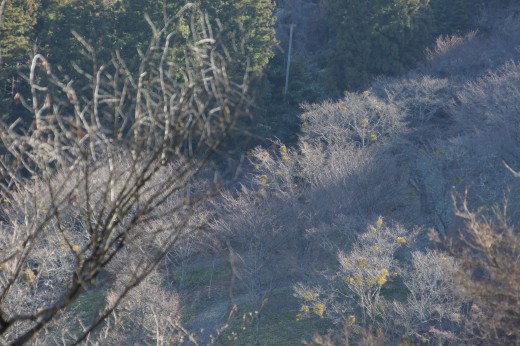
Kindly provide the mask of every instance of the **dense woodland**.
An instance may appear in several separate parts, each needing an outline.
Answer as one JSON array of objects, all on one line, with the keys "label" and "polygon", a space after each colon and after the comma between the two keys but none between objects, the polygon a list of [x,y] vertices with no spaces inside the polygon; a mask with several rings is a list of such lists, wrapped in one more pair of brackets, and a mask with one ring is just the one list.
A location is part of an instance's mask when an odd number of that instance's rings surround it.
[{"label": "dense woodland", "polygon": [[[520,35],[520,6],[509,0],[181,0],[1,0],[0,13],[0,344],[185,345],[520,345]],[[291,48],[289,84],[285,90],[289,44]]]}]

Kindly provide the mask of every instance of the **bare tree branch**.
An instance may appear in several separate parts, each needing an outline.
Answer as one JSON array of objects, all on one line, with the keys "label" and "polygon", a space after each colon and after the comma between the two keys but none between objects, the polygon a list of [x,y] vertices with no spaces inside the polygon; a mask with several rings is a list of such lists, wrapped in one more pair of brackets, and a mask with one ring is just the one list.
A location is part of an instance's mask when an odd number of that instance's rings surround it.
[{"label": "bare tree branch", "polygon": [[[238,117],[247,112],[251,102],[248,97],[248,77],[244,76],[238,84],[227,73],[226,66],[232,62],[218,53],[215,45],[217,41],[204,15],[186,5],[160,28],[147,19],[153,33],[148,49],[142,56],[136,76],[128,67],[124,58],[116,51],[111,61],[99,65],[94,47],[78,34],[73,33],[87,51],[92,69],[76,66],[83,80],[64,80],[55,75],[45,57],[38,54],[33,57],[28,80],[31,92],[29,101],[22,98],[23,104],[31,113],[35,121],[27,126],[20,120],[1,126],[0,135],[10,158],[0,160],[3,181],[0,196],[3,202],[0,208],[5,220],[0,226],[0,343],[22,344],[43,336],[42,331],[51,329],[50,336],[57,337],[56,328],[78,299],[88,293],[104,273],[126,274],[125,283],[112,289],[114,297],[98,316],[82,322],[84,331],[77,335],[60,332],[63,339],[67,334],[73,344],[88,341],[105,320],[116,313],[119,305],[158,265],[184,236],[203,230],[205,222],[200,206],[212,193],[201,177],[211,156],[228,134]],[[173,29],[176,20],[190,11],[192,22],[190,43],[185,47],[172,47],[176,33]],[[184,64],[177,64],[174,54],[183,48]]]}]

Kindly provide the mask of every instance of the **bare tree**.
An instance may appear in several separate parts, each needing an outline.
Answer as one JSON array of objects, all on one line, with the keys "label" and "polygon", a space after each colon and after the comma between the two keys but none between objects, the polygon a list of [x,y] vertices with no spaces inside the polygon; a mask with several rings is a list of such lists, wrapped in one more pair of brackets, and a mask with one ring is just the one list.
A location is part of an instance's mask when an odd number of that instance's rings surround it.
[{"label": "bare tree", "polygon": [[[518,344],[520,337],[518,326],[520,325],[520,240],[518,228],[511,220],[508,200],[501,206],[472,210],[468,202],[467,194],[461,197],[454,196],[456,214],[464,220],[464,226],[453,239],[446,242],[449,251],[455,255],[461,263],[460,268],[456,276],[456,283],[462,295],[472,302],[466,321],[466,337],[474,343],[479,342],[494,344]],[[520,175],[508,166],[516,178]]]},{"label": "bare tree", "polygon": [[[88,341],[106,318],[111,315],[133,288],[140,284],[185,234],[199,230],[205,222],[196,209],[212,191],[198,179],[212,154],[228,133],[237,118],[246,112],[250,104],[247,94],[248,76],[238,81],[227,74],[228,59],[219,54],[215,44],[218,39],[212,30],[207,17],[188,4],[158,28],[147,18],[153,35],[147,50],[141,53],[137,73],[128,68],[124,58],[116,51],[110,62],[102,64],[97,60],[95,47],[75,33],[92,66],[73,66],[83,79],[75,80],[58,77],[44,56],[37,54],[33,57],[29,75],[30,97],[16,96],[30,113],[34,120],[28,125],[21,117],[9,124],[1,124],[0,137],[8,152],[0,161],[1,178],[0,273],[0,344],[22,344],[46,335],[58,336],[60,321],[71,316],[71,306],[99,282],[109,286],[111,276],[117,274],[119,284],[111,287],[110,298],[93,318],[87,320],[81,332],[68,334],[67,343]],[[191,32],[186,47],[178,46],[174,26],[183,15],[191,20]]]}]

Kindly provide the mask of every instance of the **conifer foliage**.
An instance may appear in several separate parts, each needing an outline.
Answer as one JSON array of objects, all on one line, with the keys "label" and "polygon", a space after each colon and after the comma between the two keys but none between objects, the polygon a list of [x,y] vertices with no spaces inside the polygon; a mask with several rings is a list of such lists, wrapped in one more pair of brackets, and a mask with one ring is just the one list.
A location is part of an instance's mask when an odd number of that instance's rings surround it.
[{"label": "conifer foliage", "polygon": [[330,19],[331,29],[335,36],[336,46],[329,61],[329,71],[336,76],[336,86],[340,89],[353,89],[361,88],[371,76],[382,74],[394,74],[402,72],[416,62],[425,44],[430,38],[428,23],[430,16],[428,4],[418,0],[394,0],[390,1],[372,0],[362,2],[351,0],[346,1],[330,0],[324,0],[326,14]]},{"label": "conifer foliage", "polygon": [[29,56],[27,52],[31,47],[31,43],[34,38],[33,28],[36,23],[35,16],[39,2],[34,0],[15,0],[3,2],[3,7],[0,11],[0,94],[0,118],[4,109],[4,105],[8,98],[12,98],[19,82],[16,72],[22,64],[26,63]]}]

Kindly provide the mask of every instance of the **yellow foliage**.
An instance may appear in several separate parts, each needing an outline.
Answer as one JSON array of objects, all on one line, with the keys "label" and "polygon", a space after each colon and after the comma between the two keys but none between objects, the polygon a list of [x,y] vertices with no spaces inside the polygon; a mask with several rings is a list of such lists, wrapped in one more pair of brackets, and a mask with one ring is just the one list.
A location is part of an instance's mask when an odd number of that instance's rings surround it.
[{"label": "yellow foliage", "polygon": [[387,281],[388,275],[389,277],[389,271],[386,269],[384,269],[380,271],[380,272],[374,279],[375,283],[376,283],[381,286],[383,286]]},{"label": "yellow foliage", "polygon": [[186,21],[183,17],[180,17],[179,21],[178,28],[181,34],[184,38],[187,38],[189,36],[190,32],[190,28]]},{"label": "yellow foliage", "polygon": [[356,321],[356,317],[354,315],[350,315],[348,318],[348,322],[351,324],[354,324]]},{"label": "yellow foliage", "polygon": [[0,264],[0,271],[8,271],[8,264],[5,262],[1,263]]},{"label": "yellow foliage", "polygon": [[401,245],[406,244],[406,242],[407,242],[405,237],[397,237],[396,239],[397,243]]},{"label": "yellow foliage", "polygon": [[267,160],[270,159],[270,155],[269,152],[265,151],[267,150],[262,150],[262,154],[261,154],[263,159]]},{"label": "yellow foliage", "polygon": [[380,101],[375,97],[369,97],[369,100],[372,105],[377,109],[378,109],[378,110],[382,108],[382,105]]},{"label": "yellow foliage", "polygon": [[380,216],[379,216],[377,221],[376,223],[377,227],[381,227],[383,223],[383,218]]},{"label": "yellow foliage", "polygon": [[73,245],[72,248],[74,252],[79,252],[80,250],[80,246],[78,245]]},{"label": "yellow foliage", "polygon": [[326,309],[324,304],[322,303],[318,303],[313,306],[313,312],[317,315],[321,317],[323,317]]},{"label": "yellow foliage", "polygon": [[32,270],[30,268],[26,268],[24,272],[22,273],[22,277],[25,282],[30,283],[34,282],[36,278],[36,276]]},{"label": "yellow foliage", "polygon": [[360,126],[363,128],[367,127],[369,124],[369,120],[365,118],[360,121]]},{"label": "yellow foliage", "polygon": [[359,275],[356,275],[355,280],[356,284],[359,286],[361,286],[363,282],[363,278],[361,274],[357,274]]},{"label": "yellow foliage", "polygon": [[308,305],[302,305],[301,309],[299,310],[304,313],[309,313],[310,309]]},{"label": "yellow foliage", "polygon": [[370,141],[374,142],[378,140],[378,138],[377,134],[372,134],[370,137]]}]

